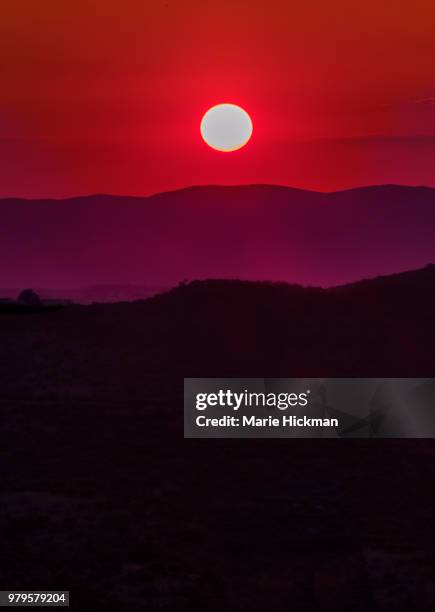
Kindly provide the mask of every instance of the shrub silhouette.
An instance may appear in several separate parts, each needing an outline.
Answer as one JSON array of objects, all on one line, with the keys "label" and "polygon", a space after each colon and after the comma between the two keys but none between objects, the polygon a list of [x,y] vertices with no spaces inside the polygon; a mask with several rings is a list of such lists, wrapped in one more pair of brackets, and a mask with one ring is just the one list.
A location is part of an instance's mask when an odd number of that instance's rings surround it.
[{"label": "shrub silhouette", "polygon": [[41,306],[41,300],[39,296],[36,292],[31,289],[25,289],[19,294],[18,299],[18,303],[29,306]]}]

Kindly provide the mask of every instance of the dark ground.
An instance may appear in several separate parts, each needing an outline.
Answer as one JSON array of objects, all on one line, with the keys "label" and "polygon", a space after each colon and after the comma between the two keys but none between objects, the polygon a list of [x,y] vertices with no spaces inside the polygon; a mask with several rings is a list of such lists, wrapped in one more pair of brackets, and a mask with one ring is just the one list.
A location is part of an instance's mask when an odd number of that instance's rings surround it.
[{"label": "dark ground", "polygon": [[0,588],[70,589],[73,609],[87,611],[262,612],[290,610],[379,611],[432,610],[435,605],[435,534],[433,494],[435,445],[431,440],[183,440],[182,393],[184,376],[435,376],[435,267],[328,291],[277,285],[211,281],[184,286],[145,302],[69,307],[55,311],[0,316],[1,443],[0,450]]}]

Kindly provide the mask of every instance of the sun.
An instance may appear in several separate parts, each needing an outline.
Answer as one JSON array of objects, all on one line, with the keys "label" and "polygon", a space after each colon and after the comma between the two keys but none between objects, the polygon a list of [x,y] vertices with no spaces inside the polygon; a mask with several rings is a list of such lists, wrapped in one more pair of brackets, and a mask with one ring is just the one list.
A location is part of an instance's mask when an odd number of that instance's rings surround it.
[{"label": "sun", "polygon": [[232,152],[240,149],[246,145],[251,138],[253,131],[253,123],[248,113],[242,108],[234,104],[226,103],[214,106],[205,113],[201,121],[200,129],[202,137],[206,144],[216,150],[223,152]]}]

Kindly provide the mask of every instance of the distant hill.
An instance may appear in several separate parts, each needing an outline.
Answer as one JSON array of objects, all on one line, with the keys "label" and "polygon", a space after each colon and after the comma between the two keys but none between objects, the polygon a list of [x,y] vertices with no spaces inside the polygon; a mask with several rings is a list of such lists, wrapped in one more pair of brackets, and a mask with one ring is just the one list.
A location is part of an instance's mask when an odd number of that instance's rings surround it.
[{"label": "distant hill", "polygon": [[26,393],[30,395],[128,399],[152,397],[160,403],[170,396],[181,397],[184,376],[282,376],[286,377],[349,376],[408,376],[435,377],[435,265],[419,270],[330,289],[310,288],[284,284],[224,280],[194,281],[144,301],[86,306],[71,305],[55,312],[42,312],[24,317],[7,314],[0,316],[0,358],[1,364],[0,383],[4,396]]},{"label": "distant hill", "polygon": [[258,185],[238,187],[198,187],[142,198],[99,195],[61,200],[31,200],[9,199],[0,200],[0,258],[2,262],[2,285],[14,287],[82,287],[88,285],[144,285],[171,286],[184,279],[218,278],[267,279],[325,286],[354,281],[360,278],[420,267],[435,259],[435,190],[422,187],[381,186],[325,194],[275,186]]}]

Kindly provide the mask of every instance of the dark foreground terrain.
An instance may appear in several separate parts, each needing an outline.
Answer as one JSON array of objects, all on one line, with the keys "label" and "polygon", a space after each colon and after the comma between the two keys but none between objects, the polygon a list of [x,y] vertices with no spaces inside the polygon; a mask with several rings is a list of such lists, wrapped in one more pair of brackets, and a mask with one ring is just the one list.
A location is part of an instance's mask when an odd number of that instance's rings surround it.
[{"label": "dark foreground terrain", "polygon": [[70,589],[73,609],[87,611],[252,612],[333,610],[338,611],[384,611],[433,610],[435,605],[435,533],[433,495],[435,447],[431,440],[183,440],[182,396],[184,376],[435,376],[435,267],[422,270],[329,290],[296,288],[288,285],[218,281],[191,283],[144,302],[67,307],[54,311],[0,315],[1,442],[0,451],[0,588]]}]

